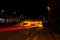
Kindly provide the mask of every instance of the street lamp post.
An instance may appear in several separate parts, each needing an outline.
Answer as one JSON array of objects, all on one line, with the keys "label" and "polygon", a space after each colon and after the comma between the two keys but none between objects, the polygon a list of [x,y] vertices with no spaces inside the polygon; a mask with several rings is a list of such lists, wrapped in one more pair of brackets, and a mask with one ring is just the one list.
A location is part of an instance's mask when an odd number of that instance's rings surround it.
[{"label": "street lamp post", "polygon": [[[50,5],[49,3],[47,7],[48,13],[48,17],[49,23],[50,23],[52,28],[54,28],[54,12],[55,2],[53,0],[49,0]],[[54,7],[53,8],[53,6],[54,6]],[[49,26],[50,26],[50,25],[49,24]]]}]

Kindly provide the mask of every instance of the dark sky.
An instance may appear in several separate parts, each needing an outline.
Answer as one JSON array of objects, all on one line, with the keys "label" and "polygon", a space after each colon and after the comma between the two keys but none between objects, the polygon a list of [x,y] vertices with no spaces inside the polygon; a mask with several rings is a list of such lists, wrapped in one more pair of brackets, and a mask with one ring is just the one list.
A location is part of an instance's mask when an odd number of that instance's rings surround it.
[{"label": "dark sky", "polygon": [[[44,9],[45,10],[47,10],[43,7],[45,7],[44,3],[40,3],[42,4],[25,4],[19,5],[22,7],[14,7],[14,6],[10,8],[0,8],[0,11],[3,10],[4,10],[4,13],[8,15],[15,15],[13,13],[15,10],[16,14],[15,16],[18,16],[22,14],[28,16],[30,16],[35,17],[36,15],[36,17],[41,15],[45,13]],[[1,13],[2,12],[0,12],[0,13]]]},{"label": "dark sky", "polygon": [[36,16],[36,17],[41,15],[45,13],[42,12],[45,12],[43,11],[47,9],[44,8],[44,4],[40,3],[42,4],[25,4],[24,7],[24,12],[28,15]]},{"label": "dark sky", "polygon": [[[35,3],[34,4],[29,4],[27,3],[27,4],[20,3],[20,1],[19,2],[13,2],[11,1],[11,2],[8,2],[6,3],[6,2],[2,2],[0,6],[0,12],[3,9],[5,11],[5,14],[7,14],[7,15],[12,15],[12,16],[20,16],[20,14],[26,15],[26,16],[39,17],[40,15],[45,14],[47,12],[45,11],[46,9],[44,8],[47,5],[48,2],[48,0],[43,1],[43,0],[40,0],[38,4]],[[13,13],[14,11],[16,11],[16,15],[11,14]],[[1,12],[0,13],[1,13]]]},{"label": "dark sky", "polygon": [[[7,5],[5,4],[5,5],[2,4],[3,6],[0,5],[0,13],[1,13],[1,11],[3,9],[5,12],[4,13],[8,15],[15,16],[19,17],[22,14],[28,16],[36,17],[36,18],[39,17],[39,16],[44,15],[44,16],[47,16],[48,12],[46,8],[48,6],[49,3],[52,8],[56,14],[58,10],[59,9],[57,4],[59,3],[55,1],[56,2],[56,4],[54,4],[53,2],[49,2],[45,0],[45,1],[42,1],[42,0],[39,2],[39,4],[22,4],[22,3],[21,4],[18,2],[18,3],[14,3],[13,4],[11,3],[11,4],[7,4]],[[13,14],[14,11],[16,11],[16,15]],[[56,5],[54,6],[54,5]],[[57,8],[56,7],[57,7]]]}]

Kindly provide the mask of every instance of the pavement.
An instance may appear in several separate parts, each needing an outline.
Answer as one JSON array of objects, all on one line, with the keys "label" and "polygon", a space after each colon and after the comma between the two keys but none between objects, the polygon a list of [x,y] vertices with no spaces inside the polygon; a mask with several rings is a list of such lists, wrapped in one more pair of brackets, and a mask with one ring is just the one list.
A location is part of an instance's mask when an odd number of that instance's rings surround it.
[{"label": "pavement", "polygon": [[44,29],[36,28],[32,28],[28,29],[18,30],[6,32],[0,32],[0,40],[60,40],[60,34],[55,33],[48,29]]}]

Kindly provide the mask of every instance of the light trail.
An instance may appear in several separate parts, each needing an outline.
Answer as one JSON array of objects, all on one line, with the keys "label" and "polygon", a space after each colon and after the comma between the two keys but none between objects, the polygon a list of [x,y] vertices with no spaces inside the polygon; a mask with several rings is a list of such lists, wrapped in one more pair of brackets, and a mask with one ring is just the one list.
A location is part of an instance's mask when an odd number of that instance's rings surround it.
[{"label": "light trail", "polygon": [[[42,29],[43,28],[42,21],[24,21],[23,22],[12,26],[5,28],[0,28],[0,32],[8,31],[12,31],[17,30],[26,29],[31,28],[38,27]],[[24,25],[23,26],[24,23],[26,24]],[[26,23],[27,22],[27,25]]]},{"label": "light trail", "polygon": [[8,28],[0,28],[0,32],[9,31],[11,31],[23,29],[22,27],[10,27]]},{"label": "light trail", "polygon": [[17,26],[15,27],[11,26],[11,27],[4,28],[0,28],[0,32],[11,31],[20,30],[32,28],[34,27],[28,27],[30,26],[25,27],[21,26]]},{"label": "light trail", "polygon": [[11,31],[20,30],[25,29],[34,28],[32,27],[28,27],[30,26],[24,27],[22,26],[18,27],[20,26],[15,27],[11,26],[11,27],[4,28],[0,28],[0,32]]}]

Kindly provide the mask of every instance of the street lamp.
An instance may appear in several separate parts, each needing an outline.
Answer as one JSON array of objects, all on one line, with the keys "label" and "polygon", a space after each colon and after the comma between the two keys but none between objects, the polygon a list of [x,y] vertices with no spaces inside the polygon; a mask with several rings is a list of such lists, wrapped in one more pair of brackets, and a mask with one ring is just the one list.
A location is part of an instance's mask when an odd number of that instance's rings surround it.
[{"label": "street lamp", "polygon": [[50,14],[51,11],[51,8],[48,6],[46,7]]},{"label": "street lamp", "polygon": [[2,10],[2,14],[4,11],[5,10]]}]

